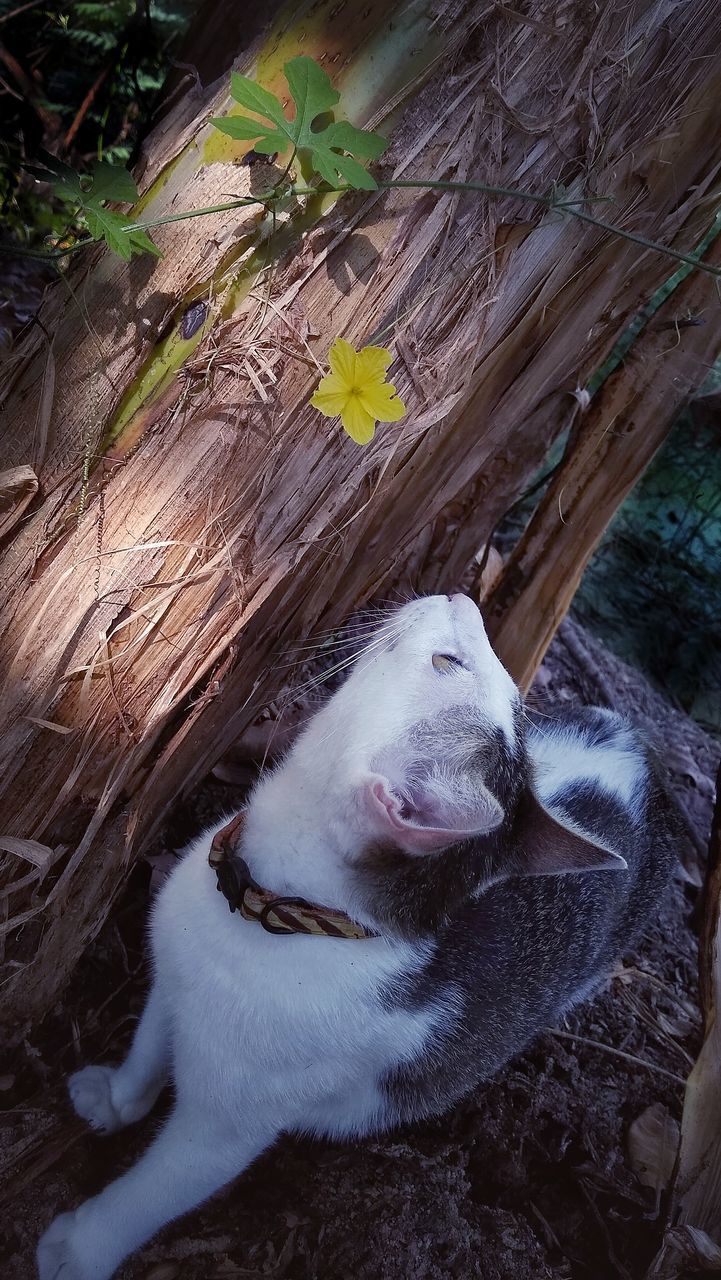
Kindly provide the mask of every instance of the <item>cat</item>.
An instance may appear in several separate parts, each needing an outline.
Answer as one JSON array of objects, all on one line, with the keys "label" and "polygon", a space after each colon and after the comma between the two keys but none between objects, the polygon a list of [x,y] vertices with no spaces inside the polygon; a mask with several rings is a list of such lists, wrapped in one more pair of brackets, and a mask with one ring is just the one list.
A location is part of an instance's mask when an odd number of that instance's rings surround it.
[{"label": "cat", "polygon": [[[226,869],[250,915],[230,910],[208,861],[213,832],[194,843],[160,890],[151,919],[153,983],[128,1056],[122,1066],[89,1066],[69,1078],[73,1108],[97,1131],[108,1133],[143,1118],[171,1079],[175,1108],[137,1165],[79,1208],[56,1218],[38,1244],[39,1280],[103,1280],[168,1222],[189,1211],[235,1178],[284,1131],[353,1139],[441,1113],[497,1070],[566,1010],[593,992],[657,906],[674,862],[674,825],[651,752],[624,719],[606,709],[582,709],[534,718],[490,646],[479,611],[468,597],[423,597],[399,608],[375,633],[341,687],[311,719],[282,762],[255,785],[245,815],[215,837],[215,849],[237,828],[237,848]],[[332,935],[274,932],[304,918]],[[263,909],[272,895],[283,903]]]}]

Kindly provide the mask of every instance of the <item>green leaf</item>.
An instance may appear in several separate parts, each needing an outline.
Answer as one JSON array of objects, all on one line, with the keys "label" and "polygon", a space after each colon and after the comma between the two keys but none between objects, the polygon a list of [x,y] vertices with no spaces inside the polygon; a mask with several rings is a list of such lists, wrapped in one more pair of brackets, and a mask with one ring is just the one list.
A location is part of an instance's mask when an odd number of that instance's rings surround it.
[{"label": "green leaf", "polygon": [[83,211],[90,234],[96,240],[104,240],[110,249],[125,261],[129,260],[134,252],[150,252],[157,256],[162,256],[160,251],[143,229],[125,230],[132,225],[131,220],[127,215],[108,210],[100,205],[90,203],[84,207]]},{"label": "green leaf", "polygon": [[90,175],[79,173],[62,161],[46,152],[41,152],[42,166],[27,165],[26,169],[34,177],[52,184],[58,198],[77,204],[84,205],[109,200],[127,202],[134,202],[138,197],[137,187],[131,175],[124,166],[111,164],[106,161],[96,162]]},{"label": "green leaf", "polygon": [[375,190],[376,182],[356,158],[378,159],[388,143],[376,133],[359,129],[345,121],[333,122],[314,130],[313,123],[337,104],[340,98],[325,71],[311,58],[300,56],[285,63],[284,71],[295,108],[294,120],[287,120],[280,100],[250,78],[233,73],[230,90],[235,101],[263,118],[267,123],[242,116],[215,118],[210,122],[224,134],[238,140],[256,140],[254,150],[262,154],[271,154],[287,150],[289,145],[297,152],[308,152],[314,170],[331,186],[338,186],[340,181],[357,189]]},{"label": "green leaf", "polygon": [[132,252],[130,241],[127,235],[122,234],[122,215],[105,209],[101,205],[84,208],[84,214],[90,234],[96,240],[105,240],[109,248],[124,260],[129,260]]},{"label": "green leaf", "polygon": [[58,197],[73,203],[84,218],[92,238],[106,243],[111,250],[127,262],[134,253],[149,252],[157,256],[163,255],[143,229],[127,230],[133,223],[128,215],[109,210],[105,206],[106,200],[132,202],[138,198],[137,187],[130,173],[121,165],[114,165],[104,161],[96,162],[90,175],[81,175],[63,162],[46,152],[40,152],[43,169],[30,169],[34,175],[52,183]]},{"label": "green leaf", "polygon": [[[273,150],[283,149],[287,146],[288,138],[280,133],[269,132],[266,127],[260,123],[241,116],[229,116],[225,117],[211,118],[210,123],[221,132],[237,140],[248,140],[262,136],[262,140],[271,137],[277,142]],[[256,144],[256,149],[260,150],[260,142]]]},{"label": "green leaf", "polygon": [[74,203],[82,201],[84,194],[82,189],[80,176],[74,169],[46,151],[40,150],[38,154],[41,162],[41,166],[26,166],[28,172],[39,180],[51,183],[58,198]]},{"label": "green leaf", "polygon": [[235,101],[246,108],[268,118],[277,125],[284,126],[286,122],[281,104],[274,95],[250,78],[234,72],[231,77],[231,94]]},{"label": "green leaf", "polygon": [[298,146],[310,145],[311,131],[311,124],[317,116],[331,109],[340,100],[340,96],[334,89],[327,74],[312,58],[300,56],[290,60],[284,67],[284,73],[296,107],[296,115],[292,124],[296,137]]},{"label": "green leaf", "polygon": [[331,186],[337,185],[336,172],[351,187],[364,190],[375,190],[377,184],[371,174],[358,162],[350,156],[342,155],[328,149],[315,148],[314,156],[317,169]]},{"label": "green leaf", "polygon": [[359,129],[346,121],[340,121],[329,126],[323,135],[327,144],[353,154],[369,159],[378,159],[383,153],[387,146],[387,141],[375,132]]},{"label": "green leaf", "polygon": [[92,173],[92,185],[89,193],[93,201],[106,200],[132,203],[138,199],[138,193],[136,185],[131,175],[126,168],[120,165],[115,165],[100,161],[95,164]]},{"label": "green leaf", "polygon": [[162,259],[163,254],[144,229],[138,228],[125,233],[126,238],[130,240],[132,251],[141,252],[148,252],[157,257]]},{"label": "green leaf", "polygon": [[280,151],[284,150],[287,144],[287,140],[280,132],[276,133],[271,132],[266,135],[255,144],[254,150],[259,153],[267,155],[273,155]]}]

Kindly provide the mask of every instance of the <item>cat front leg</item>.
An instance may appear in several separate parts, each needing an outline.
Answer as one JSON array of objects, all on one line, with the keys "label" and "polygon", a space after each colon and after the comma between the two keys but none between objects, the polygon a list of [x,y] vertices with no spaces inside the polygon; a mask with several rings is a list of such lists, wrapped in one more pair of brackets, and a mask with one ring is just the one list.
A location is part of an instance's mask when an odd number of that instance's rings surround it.
[{"label": "cat front leg", "polygon": [[199,1205],[241,1173],[277,1136],[277,1130],[241,1132],[198,1110],[176,1109],[153,1144],[134,1167],[97,1196],[85,1202],[74,1212],[62,1214],[52,1223],[39,1242],[37,1256],[39,1280],[109,1280],[123,1260],[139,1248],[169,1222]]},{"label": "cat front leg", "polygon": [[152,988],[136,1031],[130,1051],[124,1063],[117,1067],[102,1065],[89,1066],[73,1074],[68,1081],[69,1094],[76,1113],[100,1133],[109,1134],[140,1119],[151,1109],[168,1078],[170,1057],[170,1045],[167,1018],[160,990],[156,983]]}]

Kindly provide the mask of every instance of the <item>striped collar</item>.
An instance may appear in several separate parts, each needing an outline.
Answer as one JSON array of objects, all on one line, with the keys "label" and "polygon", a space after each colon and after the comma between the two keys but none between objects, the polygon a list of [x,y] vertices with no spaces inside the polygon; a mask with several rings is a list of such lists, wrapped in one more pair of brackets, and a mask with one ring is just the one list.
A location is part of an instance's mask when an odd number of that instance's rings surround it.
[{"label": "striped collar", "polygon": [[209,856],[209,864],[216,874],[218,891],[224,895],[232,912],[239,910],[244,919],[259,922],[266,931],[275,934],[301,934],[339,938],[364,939],[378,936],[374,932],[355,922],[344,912],[309,902],[301,898],[280,898],[259,886],[252,878],[247,864],[236,850],[245,821],[245,811],[234,816],[213,838]]}]

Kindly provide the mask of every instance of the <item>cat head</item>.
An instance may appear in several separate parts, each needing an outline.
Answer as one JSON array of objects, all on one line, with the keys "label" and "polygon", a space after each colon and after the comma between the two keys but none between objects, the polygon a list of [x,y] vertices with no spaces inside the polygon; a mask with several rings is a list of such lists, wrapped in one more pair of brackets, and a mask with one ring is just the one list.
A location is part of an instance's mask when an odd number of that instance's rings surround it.
[{"label": "cat head", "polygon": [[407,892],[415,879],[439,876],[448,868],[457,891],[462,897],[508,874],[538,874],[626,867],[622,858],[545,809],[536,795],[526,742],[524,713],[520,693],[491,648],[479,610],[467,596],[436,596],[419,599],[399,608],[366,645],[346,681],[315,717],[293,750],[319,780],[323,801],[341,820],[348,833],[348,860],[371,881],[404,880]]}]

